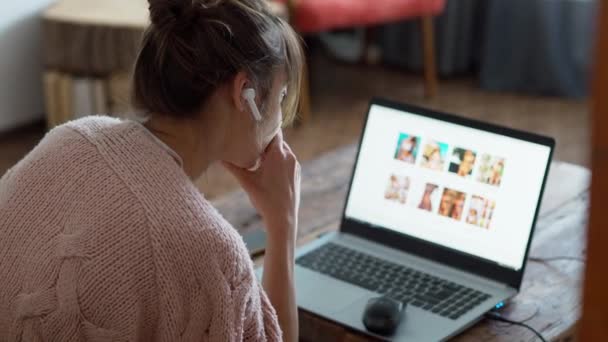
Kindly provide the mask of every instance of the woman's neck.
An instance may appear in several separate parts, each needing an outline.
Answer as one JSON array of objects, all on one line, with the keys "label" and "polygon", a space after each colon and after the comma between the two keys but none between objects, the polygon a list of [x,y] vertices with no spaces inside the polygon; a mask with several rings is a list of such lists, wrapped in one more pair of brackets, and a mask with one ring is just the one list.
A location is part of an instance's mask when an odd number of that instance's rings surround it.
[{"label": "woman's neck", "polygon": [[207,129],[208,125],[204,125],[199,120],[181,119],[174,119],[165,115],[152,115],[144,125],[151,133],[163,142],[177,154],[181,159],[183,163],[183,169],[190,179],[194,181],[206,171],[212,163],[219,159],[217,152],[219,152],[218,145],[218,140],[213,133],[217,134],[217,130],[214,132]]}]

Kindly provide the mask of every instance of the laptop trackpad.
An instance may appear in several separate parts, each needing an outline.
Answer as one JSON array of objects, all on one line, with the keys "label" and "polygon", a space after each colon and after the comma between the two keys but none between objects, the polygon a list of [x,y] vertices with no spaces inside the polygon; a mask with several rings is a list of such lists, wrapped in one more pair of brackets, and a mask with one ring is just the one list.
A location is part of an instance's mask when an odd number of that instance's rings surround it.
[{"label": "laptop trackpad", "polygon": [[297,300],[299,305],[308,310],[319,313],[332,313],[341,311],[365,295],[364,290],[318,273],[309,271],[298,267],[296,273]]}]

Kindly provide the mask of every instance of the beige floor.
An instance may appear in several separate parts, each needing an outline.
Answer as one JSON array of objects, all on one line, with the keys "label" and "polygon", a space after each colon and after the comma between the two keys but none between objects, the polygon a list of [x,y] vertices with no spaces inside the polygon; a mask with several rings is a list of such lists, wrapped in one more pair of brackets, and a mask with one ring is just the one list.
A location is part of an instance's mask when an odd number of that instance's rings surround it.
[{"label": "beige floor", "polygon": [[[440,94],[435,98],[427,101],[423,96],[422,78],[418,75],[395,69],[372,66],[357,66],[340,64],[329,60],[320,54],[312,58],[313,119],[306,124],[286,131],[287,140],[303,163],[341,145],[353,142],[358,138],[369,99],[373,96],[380,96],[466,116],[553,136],[557,139],[556,159],[589,166],[589,111],[586,101],[538,97],[481,91],[473,78],[457,78],[440,80]],[[0,174],[17,161],[39,141],[44,131],[44,125],[38,124],[0,137]],[[237,187],[234,179],[219,167],[213,167],[198,182],[199,187],[209,197],[214,197]]]}]

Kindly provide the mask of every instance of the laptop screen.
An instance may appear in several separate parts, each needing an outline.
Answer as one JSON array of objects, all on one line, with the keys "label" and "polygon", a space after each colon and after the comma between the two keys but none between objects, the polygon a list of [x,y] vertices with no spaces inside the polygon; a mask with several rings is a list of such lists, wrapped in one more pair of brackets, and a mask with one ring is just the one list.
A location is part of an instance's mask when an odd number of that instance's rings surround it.
[{"label": "laptop screen", "polygon": [[404,234],[494,262],[502,266],[518,270],[522,267],[546,170],[551,153],[550,147],[489,132],[373,104],[370,110],[345,211],[345,217]]}]

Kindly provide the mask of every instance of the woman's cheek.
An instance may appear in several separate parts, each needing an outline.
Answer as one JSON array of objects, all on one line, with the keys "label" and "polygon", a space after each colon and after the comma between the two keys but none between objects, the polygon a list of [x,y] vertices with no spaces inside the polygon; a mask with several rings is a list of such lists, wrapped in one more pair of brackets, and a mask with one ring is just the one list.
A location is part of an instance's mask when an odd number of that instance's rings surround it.
[{"label": "woman's cheek", "polygon": [[271,129],[265,128],[258,138],[258,151],[259,153],[263,153],[272,140],[274,136],[270,130]]},{"label": "woman's cheek", "polygon": [[267,132],[265,138],[265,147],[271,142],[281,129],[281,122],[280,118],[276,120],[268,126]]}]

